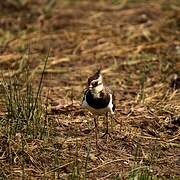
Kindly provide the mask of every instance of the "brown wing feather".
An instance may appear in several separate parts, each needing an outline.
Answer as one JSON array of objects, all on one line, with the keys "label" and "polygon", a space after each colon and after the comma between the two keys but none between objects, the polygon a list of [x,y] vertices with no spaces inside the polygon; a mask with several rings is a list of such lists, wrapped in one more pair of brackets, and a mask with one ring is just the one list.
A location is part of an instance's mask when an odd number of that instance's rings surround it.
[{"label": "brown wing feather", "polygon": [[113,107],[113,111],[115,111],[115,106],[116,108],[115,101],[115,95],[113,91],[107,87],[105,87],[104,92],[105,90],[107,94],[108,93],[112,94],[112,99]]}]

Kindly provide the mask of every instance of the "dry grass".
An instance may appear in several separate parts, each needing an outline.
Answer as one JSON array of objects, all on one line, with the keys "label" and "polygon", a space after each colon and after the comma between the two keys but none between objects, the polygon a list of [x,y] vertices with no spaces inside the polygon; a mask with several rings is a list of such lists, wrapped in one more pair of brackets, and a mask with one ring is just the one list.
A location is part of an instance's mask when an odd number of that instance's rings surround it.
[{"label": "dry grass", "polygon": [[[162,0],[158,1],[141,2],[129,1],[75,1],[51,1],[47,3],[40,1],[23,1],[19,4],[9,0],[5,3],[0,3],[1,12],[0,27],[0,69],[5,79],[1,83],[0,92],[1,96],[0,111],[0,178],[9,179],[41,179],[147,179],[180,179],[180,130],[179,126],[180,108],[180,89],[174,90],[169,86],[172,74],[180,74],[180,5],[178,0],[170,3]],[[104,81],[115,92],[117,109],[111,129],[112,138],[104,139],[100,138],[99,142],[102,148],[98,153],[96,149],[92,116],[87,112],[81,109],[80,104],[83,90],[88,76],[99,67],[103,67]],[[32,136],[37,127],[28,117],[29,108],[25,106],[23,111],[24,117],[17,109],[27,100],[13,101],[15,103],[20,102],[12,111],[17,113],[19,119],[8,114],[3,97],[13,90],[13,95],[16,88],[12,82],[20,83],[19,95],[28,100],[30,93],[37,93],[37,89],[44,66],[44,60],[50,48],[50,53],[44,75],[41,98],[37,100],[41,105],[35,106],[35,112],[42,111],[41,117],[34,115],[35,120],[37,116],[42,124],[43,133],[39,136]],[[17,122],[24,122],[25,118],[29,123],[25,124],[22,129],[14,128]],[[13,87],[4,91],[4,82],[11,82],[9,87]],[[100,118],[100,135],[103,131],[103,120]],[[33,88],[28,93],[26,88],[28,84]],[[25,73],[28,66],[30,74]],[[27,125],[32,124],[31,131]],[[12,128],[14,133],[9,132]]]}]

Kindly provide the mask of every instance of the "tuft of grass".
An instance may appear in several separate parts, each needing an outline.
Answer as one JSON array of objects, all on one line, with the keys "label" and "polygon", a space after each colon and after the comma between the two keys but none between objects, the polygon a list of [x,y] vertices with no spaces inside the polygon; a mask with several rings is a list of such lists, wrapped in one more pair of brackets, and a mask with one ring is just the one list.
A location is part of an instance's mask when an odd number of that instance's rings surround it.
[{"label": "tuft of grass", "polygon": [[139,158],[137,157],[141,157],[141,150],[139,145],[137,145],[135,149],[134,160],[134,164],[132,168],[129,172],[128,175],[128,179],[131,180],[150,180],[154,179],[152,174],[151,169],[152,159],[149,160],[147,164],[147,162],[139,161]]},{"label": "tuft of grass", "polygon": [[149,167],[145,166],[141,166],[136,168],[134,168],[131,172],[130,170],[128,179],[131,180],[149,180],[156,179],[152,174],[149,169]]},{"label": "tuft of grass", "polygon": [[[37,139],[41,140],[45,138],[48,134],[47,111],[47,107],[44,105],[42,97],[43,80],[47,62],[49,56],[49,52],[47,56],[46,56],[44,65],[40,80],[37,88],[33,87],[33,82],[31,81],[31,77],[30,71],[28,67],[24,67],[21,72],[9,78],[2,77],[2,85],[4,94],[3,95],[4,100],[3,100],[6,112],[6,113],[0,122],[0,128],[4,138],[5,138],[4,144],[2,144],[2,147],[5,148],[6,156],[10,164],[18,163],[21,170],[21,175],[20,175],[22,179],[26,179],[27,175],[25,169],[27,163],[32,161],[31,155],[27,153],[28,142]],[[4,173],[5,177],[8,174]]]},{"label": "tuft of grass", "polygon": [[1,124],[2,126],[6,126],[6,128],[4,128],[6,132],[5,133],[10,139],[18,133],[20,133],[29,138],[38,138],[43,139],[41,138],[45,135],[46,123],[46,112],[42,102],[41,94],[42,92],[42,84],[45,70],[49,54],[46,58],[44,66],[39,84],[36,93],[32,82],[27,80],[30,76],[30,73],[28,68],[26,68],[24,72],[25,82],[29,82],[24,85],[23,87],[22,80],[17,76],[16,76],[6,79],[3,76],[3,81],[2,83],[4,91],[4,101],[6,112],[7,112]]},{"label": "tuft of grass", "polygon": [[[80,158],[79,151],[79,145],[77,139],[76,142],[75,152],[72,168],[72,172],[69,174],[68,179],[71,180],[77,180],[81,179],[85,180],[88,179],[88,167],[90,151],[90,144],[88,143],[86,147],[86,155],[84,159]],[[83,163],[81,162],[82,160],[83,162]]]},{"label": "tuft of grass", "polygon": [[78,142],[76,139],[76,146],[74,160],[72,172],[69,177],[68,179],[71,180],[79,180],[81,177],[80,164],[78,158],[79,154],[78,153]]}]

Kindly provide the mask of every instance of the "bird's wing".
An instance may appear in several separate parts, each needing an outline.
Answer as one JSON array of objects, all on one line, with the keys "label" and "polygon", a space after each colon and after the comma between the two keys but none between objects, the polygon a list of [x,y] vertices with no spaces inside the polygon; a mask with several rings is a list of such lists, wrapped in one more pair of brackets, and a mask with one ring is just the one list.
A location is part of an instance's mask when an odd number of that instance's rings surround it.
[{"label": "bird's wing", "polygon": [[105,91],[108,93],[113,94],[113,92],[109,87],[105,87]]},{"label": "bird's wing", "polygon": [[111,94],[112,96],[113,103],[115,100],[115,95],[114,90],[113,92],[110,88],[106,87],[105,86],[105,90],[106,92]]}]

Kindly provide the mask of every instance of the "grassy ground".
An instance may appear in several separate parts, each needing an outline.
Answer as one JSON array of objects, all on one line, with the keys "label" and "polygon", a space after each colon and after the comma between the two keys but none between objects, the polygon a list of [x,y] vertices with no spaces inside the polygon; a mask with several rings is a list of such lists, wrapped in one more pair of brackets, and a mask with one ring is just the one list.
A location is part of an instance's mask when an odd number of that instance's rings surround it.
[{"label": "grassy ground", "polygon": [[[174,74],[180,75],[180,4],[178,0],[167,1],[163,0],[153,1],[138,1],[132,0],[116,1],[76,1],[70,0],[52,1],[36,1],[24,0],[16,1],[8,0],[0,3],[0,68],[1,72],[0,101],[0,179],[107,179],[180,179],[180,113],[180,94],[179,89],[171,89],[171,80]],[[116,113],[111,123],[111,138],[98,138],[101,148],[98,152],[95,145],[95,137],[93,129],[93,119],[90,113],[81,109],[80,104],[87,77],[99,68],[103,68],[103,72],[105,84],[113,90],[116,96]],[[103,134],[104,128],[103,118],[99,118],[99,135]]]}]

